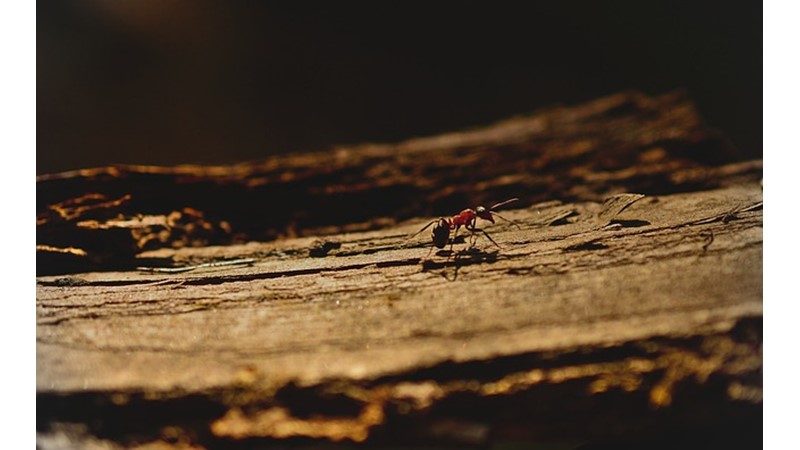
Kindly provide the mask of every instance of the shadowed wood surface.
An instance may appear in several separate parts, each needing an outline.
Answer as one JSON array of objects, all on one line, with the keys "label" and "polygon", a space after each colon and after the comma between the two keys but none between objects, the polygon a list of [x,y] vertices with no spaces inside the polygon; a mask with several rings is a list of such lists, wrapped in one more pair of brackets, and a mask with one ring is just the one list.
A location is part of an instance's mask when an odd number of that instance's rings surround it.
[{"label": "shadowed wood surface", "polygon": [[[640,146],[618,147],[598,144],[597,155],[618,152],[619,167],[603,169],[597,158],[585,155],[555,170],[581,179],[544,202],[531,182],[539,177],[515,169],[505,175],[493,175],[492,163],[475,164],[486,169],[479,201],[501,200],[515,195],[522,199],[500,212],[521,227],[502,222],[481,225],[502,248],[479,235],[473,249],[466,234],[454,242],[454,251],[430,252],[429,232],[407,239],[429,221],[425,205],[365,226],[346,221],[324,229],[298,225],[298,236],[270,241],[193,246],[188,240],[173,248],[172,233],[150,249],[134,247],[104,271],[78,272],[72,260],[54,274],[37,276],[37,400],[39,444],[48,449],[67,441],[110,448],[147,443],[155,448],[303,445],[342,440],[375,444],[435,442],[475,446],[505,440],[584,443],[607,439],[643,439],[701,429],[739,426],[728,438],[741,441],[744,432],[760,433],[761,403],[762,230],[761,162],[686,157],[686,135],[657,121],[648,125],[653,136],[677,135],[673,150],[651,150],[665,166],[655,171]],[[132,242],[131,229],[140,227],[129,214],[130,200],[107,187],[121,182],[104,169],[40,179],[41,190],[57,180],[91,185],[83,190],[63,191],[60,209],[43,208],[38,220],[40,235],[62,240],[59,248],[79,249],[84,235],[70,243],[69,228],[91,219],[90,236],[110,236],[105,225],[124,222],[112,242]],[[580,118],[606,104],[597,117],[649,117],[628,105],[686,101],[679,98],[611,97],[626,107],[608,108],[609,99],[557,113]],[[420,167],[470,141],[466,132],[428,140],[418,157]],[[497,126],[479,132],[482,142],[532,140],[542,130],[528,123],[520,128]],[[232,236],[239,227],[228,210],[177,201],[166,209],[191,208],[214,228],[224,219]],[[429,188],[421,198],[448,203],[469,191],[466,182],[454,191]],[[109,204],[76,212],[62,202],[103,191],[86,205]],[[452,180],[462,163],[456,162],[428,181]],[[693,121],[693,136],[713,136]],[[437,214],[455,214],[463,203]],[[170,176],[187,169],[163,169]],[[393,153],[380,146],[381,159]],[[204,176],[224,176],[210,168]],[[422,187],[422,178],[407,184]],[[156,217],[156,209],[141,212]]]}]

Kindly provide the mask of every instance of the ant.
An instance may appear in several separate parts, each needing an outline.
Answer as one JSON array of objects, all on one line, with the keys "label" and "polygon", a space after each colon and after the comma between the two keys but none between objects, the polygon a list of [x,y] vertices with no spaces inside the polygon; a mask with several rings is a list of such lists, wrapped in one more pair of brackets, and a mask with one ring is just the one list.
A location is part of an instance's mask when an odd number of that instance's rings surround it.
[{"label": "ant", "polygon": [[[476,223],[478,218],[494,223],[494,215],[520,228],[518,224],[497,214],[494,210],[498,208],[519,200],[518,198],[513,198],[496,204],[488,209],[482,206],[478,206],[474,209],[465,209],[450,218],[441,217],[432,221],[420,230],[407,239],[411,239],[424,231],[433,225],[432,233],[431,235],[433,243],[436,248],[443,249],[449,241],[450,243],[450,251],[452,252],[453,243],[462,225],[466,230],[471,231],[473,238],[477,232],[482,232],[496,247],[501,248],[491,237],[485,230],[476,228]],[[455,231],[451,240],[450,238],[451,231]],[[471,246],[475,245],[475,239],[472,240]]]}]

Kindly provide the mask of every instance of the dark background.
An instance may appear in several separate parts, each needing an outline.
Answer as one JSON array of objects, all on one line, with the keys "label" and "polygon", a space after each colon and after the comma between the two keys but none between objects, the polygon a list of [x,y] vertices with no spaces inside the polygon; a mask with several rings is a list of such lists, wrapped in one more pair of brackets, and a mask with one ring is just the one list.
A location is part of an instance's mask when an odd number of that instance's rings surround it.
[{"label": "dark background", "polygon": [[563,1],[504,3],[389,3],[193,1],[37,1],[37,174],[116,163],[176,164],[181,163],[225,163],[261,158],[274,153],[320,149],[347,143],[394,141],[485,124],[554,104],[574,104],[623,90],[640,90],[650,95],[685,88],[710,126],[724,131],[745,158],[762,157],[762,2]]}]

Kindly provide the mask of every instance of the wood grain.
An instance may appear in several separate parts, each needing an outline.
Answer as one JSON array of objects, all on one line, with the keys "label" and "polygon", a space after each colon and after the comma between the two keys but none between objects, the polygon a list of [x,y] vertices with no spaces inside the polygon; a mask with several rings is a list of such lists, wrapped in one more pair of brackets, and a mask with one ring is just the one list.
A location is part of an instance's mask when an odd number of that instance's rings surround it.
[{"label": "wood grain", "polygon": [[[219,448],[312,447],[342,441],[377,446],[435,444],[480,446],[519,442],[574,448],[583,444],[702,448],[759,442],[762,407],[762,288],[763,208],[760,161],[739,161],[720,136],[705,128],[687,99],[677,93],[654,98],[628,92],[574,107],[557,107],[483,128],[389,145],[366,145],[232,166],[110,167],[43,176],[37,180],[37,444],[42,448]],[[479,234],[475,247],[466,231],[454,241],[453,251],[432,251],[428,232],[409,238],[434,217],[512,197],[521,198],[500,212],[519,225],[480,223],[501,248]]]}]

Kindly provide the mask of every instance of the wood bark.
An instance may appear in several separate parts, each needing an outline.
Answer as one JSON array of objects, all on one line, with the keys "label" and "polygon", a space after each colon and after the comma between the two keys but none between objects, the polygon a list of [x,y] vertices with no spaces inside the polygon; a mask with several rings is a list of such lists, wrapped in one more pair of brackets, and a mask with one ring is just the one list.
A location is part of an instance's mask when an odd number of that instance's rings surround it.
[{"label": "wood bark", "polygon": [[[651,99],[638,94],[622,94],[575,107],[552,108],[481,129],[388,145],[369,145],[227,167],[116,167],[52,175],[39,178],[37,310],[37,425],[40,447],[53,448],[64,442],[109,446],[217,447],[321,444],[325,442],[490,444],[500,442],[673,442],[701,447],[721,442],[760,442],[761,399],[762,223],[761,161],[739,161],[720,136],[702,126],[689,101],[677,93]],[[481,223],[501,249],[480,234],[462,232],[452,250],[432,251],[428,232],[407,239],[434,217],[511,196],[521,199],[500,213],[513,222]]]}]

